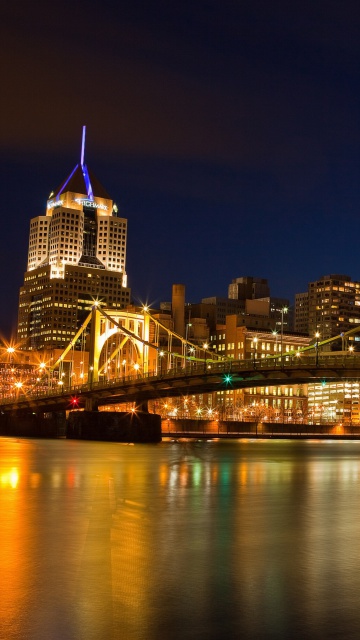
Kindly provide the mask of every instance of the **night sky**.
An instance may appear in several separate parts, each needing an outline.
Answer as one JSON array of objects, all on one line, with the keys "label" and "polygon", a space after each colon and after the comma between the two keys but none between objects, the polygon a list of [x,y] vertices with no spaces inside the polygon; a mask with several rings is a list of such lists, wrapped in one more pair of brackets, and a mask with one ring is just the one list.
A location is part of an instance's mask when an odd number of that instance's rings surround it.
[{"label": "night sky", "polygon": [[127,274],[134,300],[156,305],[171,298],[171,284],[185,283],[188,303],[210,295],[226,296],[230,280],[245,274],[268,278],[272,295],[293,298],[295,293],[307,290],[307,283],[329,273],[344,273],[360,281],[359,241],[360,79],[360,4],[347,1],[191,0],[136,1],[24,2],[6,3],[1,19],[1,108],[0,131],[1,159],[0,330],[8,336],[16,322],[18,293],[26,267],[30,218],[45,213],[46,199],[79,162],[82,124],[87,125],[86,162],[119,206],[121,216],[128,218]]}]

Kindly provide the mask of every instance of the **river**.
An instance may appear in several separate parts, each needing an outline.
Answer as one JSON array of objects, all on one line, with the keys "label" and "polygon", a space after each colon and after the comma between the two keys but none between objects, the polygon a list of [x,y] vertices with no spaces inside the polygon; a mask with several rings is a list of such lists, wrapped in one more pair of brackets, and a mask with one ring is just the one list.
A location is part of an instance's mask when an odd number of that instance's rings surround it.
[{"label": "river", "polygon": [[153,446],[81,441],[0,438],[0,471],[1,557],[0,639],[7,640],[178,640],[333,638],[344,640],[360,637],[360,441],[293,441],[289,440],[177,441],[166,440]]}]

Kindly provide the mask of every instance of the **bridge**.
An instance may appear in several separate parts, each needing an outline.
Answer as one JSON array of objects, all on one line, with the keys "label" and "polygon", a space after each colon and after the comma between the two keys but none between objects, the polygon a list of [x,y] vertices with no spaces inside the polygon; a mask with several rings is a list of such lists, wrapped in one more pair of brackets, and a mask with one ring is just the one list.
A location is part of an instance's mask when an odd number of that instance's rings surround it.
[{"label": "bridge", "polygon": [[[24,381],[7,396],[0,399],[0,409],[3,413],[25,409],[45,412],[79,408],[94,409],[106,405],[129,403],[146,410],[147,402],[152,399],[193,395],[253,387],[347,381],[360,379],[360,355],[352,351],[325,352],[320,351],[341,338],[342,344],[351,335],[360,330],[356,328],[333,338],[284,354],[244,360],[235,360],[217,353],[205,343],[201,345],[190,342],[186,337],[178,335],[152,315],[146,307],[141,312],[117,311],[102,308],[95,303],[91,312],[77,333],[58,358],[54,364],[40,363],[41,375],[36,381]],[[74,354],[79,345],[82,370],[79,383],[73,377],[74,372],[71,365],[64,374],[64,363],[73,363]],[[87,334],[89,347],[86,353],[84,338]]]}]

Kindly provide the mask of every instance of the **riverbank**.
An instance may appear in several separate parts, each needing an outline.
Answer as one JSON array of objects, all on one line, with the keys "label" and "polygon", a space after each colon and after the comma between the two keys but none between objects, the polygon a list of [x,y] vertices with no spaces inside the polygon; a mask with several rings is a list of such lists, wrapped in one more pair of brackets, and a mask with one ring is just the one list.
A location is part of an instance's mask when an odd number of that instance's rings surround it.
[{"label": "riverbank", "polygon": [[163,419],[161,425],[162,437],[212,438],[235,439],[243,438],[284,439],[360,439],[360,427],[352,425],[328,424],[275,423],[265,422],[258,423],[252,422],[205,420],[171,419]]},{"label": "riverbank", "polygon": [[220,439],[229,440],[241,439],[262,440],[266,439],[279,440],[332,440],[360,440],[360,435],[328,434],[310,434],[288,433],[278,434],[230,433],[220,433],[216,434],[212,433],[205,433],[201,432],[197,433],[193,432],[175,432],[169,433],[162,433],[162,440],[170,439],[183,440],[222,440]]}]

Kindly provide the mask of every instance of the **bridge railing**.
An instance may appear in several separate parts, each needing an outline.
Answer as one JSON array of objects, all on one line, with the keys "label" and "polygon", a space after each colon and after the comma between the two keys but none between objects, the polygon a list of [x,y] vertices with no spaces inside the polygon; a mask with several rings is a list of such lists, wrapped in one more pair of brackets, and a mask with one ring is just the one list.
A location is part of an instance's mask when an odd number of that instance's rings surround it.
[{"label": "bridge railing", "polygon": [[313,368],[318,369],[340,368],[355,369],[360,369],[360,353],[348,355],[344,353],[338,354],[334,353],[326,356],[319,355],[286,355],[275,357],[255,358],[244,360],[230,360],[219,362],[207,362],[201,363],[188,361],[183,368],[166,370],[161,372],[151,371],[123,376],[107,380],[103,379],[95,382],[90,381],[81,385],[77,385],[53,387],[41,392],[35,387],[24,393],[16,392],[12,396],[0,399],[0,404],[9,404],[20,401],[26,401],[30,398],[35,399],[57,397],[74,393],[79,393],[99,389],[105,389],[112,386],[140,384],[147,382],[178,378],[181,379],[191,377],[219,374],[229,374],[243,371],[246,372],[266,370],[297,370]]}]

